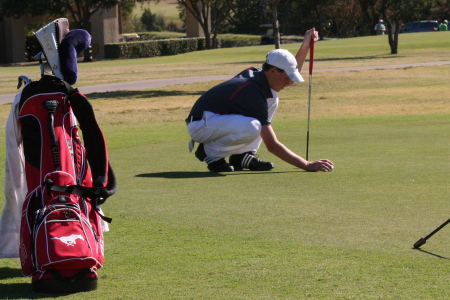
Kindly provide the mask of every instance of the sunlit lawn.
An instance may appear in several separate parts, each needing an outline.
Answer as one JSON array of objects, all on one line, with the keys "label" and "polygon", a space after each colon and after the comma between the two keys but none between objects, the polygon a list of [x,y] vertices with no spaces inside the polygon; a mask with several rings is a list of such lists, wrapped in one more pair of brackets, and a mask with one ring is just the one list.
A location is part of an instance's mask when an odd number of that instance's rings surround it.
[{"label": "sunlit lawn", "polygon": [[[188,136],[183,120],[200,94],[218,82],[178,85],[155,89],[88,94],[107,139],[111,161],[119,181],[119,191],[105,203],[104,210],[113,220],[110,232],[106,234],[105,268],[100,269],[99,289],[94,292],[70,295],[39,295],[31,291],[30,279],[21,277],[19,262],[0,258],[0,298],[117,299],[448,299],[449,248],[448,227],[429,240],[421,251],[411,249],[414,243],[449,218],[448,187],[450,106],[447,97],[450,66],[435,66],[341,72],[317,72],[313,74],[310,155],[311,159],[330,158],[337,168],[331,173],[308,173],[288,165],[261,148],[260,158],[274,162],[275,170],[261,173],[239,172],[228,174],[212,174],[187,149]],[[78,86],[107,82],[205,75],[234,74],[251,65],[259,66],[270,46],[221,49],[167,57],[117,61],[101,61],[80,65],[81,78]],[[448,60],[449,42],[442,38],[448,33],[401,35],[402,46],[398,56],[389,55],[386,37],[372,37],[320,42],[316,48],[315,70],[371,65],[382,65]],[[273,123],[278,139],[300,155],[305,153],[308,82],[287,88],[280,92],[281,102]],[[14,93],[7,85],[15,85],[18,74],[38,74],[38,66],[0,68],[1,93]],[[0,105],[0,128],[4,128],[10,105]],[[5,151],[3,143],[0,148],[0,159],[4,159]],[[299,44],[289,44],[288,48],[294,52]]]}]

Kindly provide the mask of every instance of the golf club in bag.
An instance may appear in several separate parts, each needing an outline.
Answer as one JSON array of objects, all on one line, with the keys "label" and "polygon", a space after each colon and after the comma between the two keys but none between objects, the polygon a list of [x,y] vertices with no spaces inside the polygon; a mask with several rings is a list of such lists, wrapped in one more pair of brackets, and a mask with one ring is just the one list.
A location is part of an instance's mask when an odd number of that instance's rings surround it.
[{"label": "golf club in bag", "polygon": [[[311,35],[310,50],[309,71],[309,82],[308,103],[308,110],[307,127],[307,131],[306,152],[306,160],[308,160],[309,152],[309,146],[310,126],[310,121],[311,101],[312,81],[313,66],[314,58],[314,37],[315,36]],[[314,27],[313,30],[315,30]]]},{"label": "golf club in bag", "polygon": [[418,249],[423,245],[425,244],[428,239],[444,227],[449,223],[450,223],[450,219],[449,219],[446,221],[433,231],[425,237],[423,238],[421,238],[413,245],[414,249]]}]

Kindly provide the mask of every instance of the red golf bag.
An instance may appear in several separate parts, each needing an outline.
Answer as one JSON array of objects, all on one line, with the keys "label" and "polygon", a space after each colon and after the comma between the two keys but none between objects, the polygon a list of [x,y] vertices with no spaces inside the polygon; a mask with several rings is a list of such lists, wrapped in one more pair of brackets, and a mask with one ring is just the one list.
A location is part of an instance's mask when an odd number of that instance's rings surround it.
[{"label": "red golf bag", "polygon": [[[102,219],[107,222],[111,220],[102,215],[99,206],[110,196],[115,193],[116,185],[115,177],[108,160],[107,148],[103,134],[96,121],[92,107],[85,96],[65,82],[53,76],[44,76],[38,81],[29,83],[22,91],[18,112],[18,117],[23,143],[25,162],[25,169],[28,191],[23,207],[20,237],[20,256],[23,275],[32,277],[32,283],[34,290],[42,292],[73,292],[93,290],[97,288],[97,275],[96,270],[102,267],[104,259],[104,243],[102,227]],[[84,146],[79,136],[77,120],[82,131]]]}]

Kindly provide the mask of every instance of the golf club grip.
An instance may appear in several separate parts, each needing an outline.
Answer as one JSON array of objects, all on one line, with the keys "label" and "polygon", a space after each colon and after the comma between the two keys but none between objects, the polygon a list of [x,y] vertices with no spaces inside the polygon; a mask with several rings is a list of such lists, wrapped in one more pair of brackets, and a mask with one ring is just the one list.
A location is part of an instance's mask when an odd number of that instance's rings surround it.
[{"label": "golf club grip", "polygon": [[[311,35],[310,47],[310,51],[309,68],[309,75],[312,75],[313,71],[314,57],[314,37],[315,36]],[[315,30],[314,27],[313,30]]]}]

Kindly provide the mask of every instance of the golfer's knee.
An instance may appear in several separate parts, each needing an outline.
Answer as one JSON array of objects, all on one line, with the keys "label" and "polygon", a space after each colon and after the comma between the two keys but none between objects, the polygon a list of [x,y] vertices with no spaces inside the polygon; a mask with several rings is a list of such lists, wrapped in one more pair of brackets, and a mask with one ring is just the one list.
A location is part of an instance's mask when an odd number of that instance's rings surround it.
[{"label": "golfer's knee", "polygon": [[244,128],[243,127],[241,132],[245,137],[246,139],[252,141],[257,138],[260,134],[261,130],[261,123],[257,120],[255,119],[247,123],[247,124]]}]

